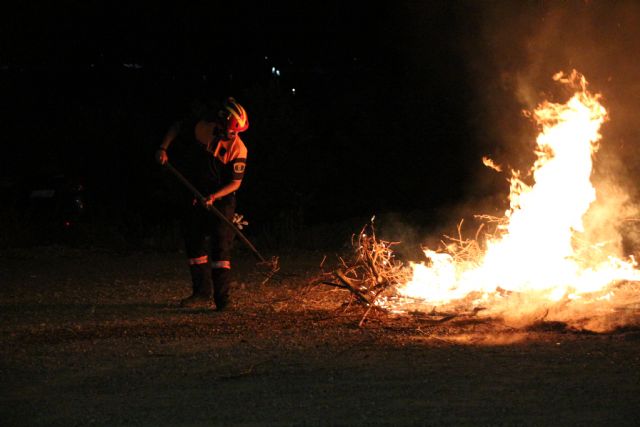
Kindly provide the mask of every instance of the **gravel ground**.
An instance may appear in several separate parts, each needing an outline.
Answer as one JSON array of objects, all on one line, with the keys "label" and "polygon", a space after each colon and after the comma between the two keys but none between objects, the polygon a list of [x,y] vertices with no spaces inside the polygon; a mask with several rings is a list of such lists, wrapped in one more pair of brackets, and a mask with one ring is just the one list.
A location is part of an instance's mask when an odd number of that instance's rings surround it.
[{"label": "gravel ground", "polygon": [[252,260],[239,258],[232,293],[235,304],[226,312],[179,309],[178,301],[189,294],[189,278],[181,253],[112,253],[105,251],[52,247],[23,251],[5,251],[0,257],[0,373],[0,421],[3,426],[40,425],[44,426],[103,425],[108,426],[215,425],[637,425],[640,414],[640,329],[626,328],[605,335],[571,330],[553,324],[519,331],[495,321],[452,320],[442,324],[419,317],[392,317],[374,312],[362,329],[357,326],[363,312],[360,307],[343,308],[349,297],[343,290],[313,284],[323,253],[301,253],[281,257],[284,277],[267,281],[252,266]]}]

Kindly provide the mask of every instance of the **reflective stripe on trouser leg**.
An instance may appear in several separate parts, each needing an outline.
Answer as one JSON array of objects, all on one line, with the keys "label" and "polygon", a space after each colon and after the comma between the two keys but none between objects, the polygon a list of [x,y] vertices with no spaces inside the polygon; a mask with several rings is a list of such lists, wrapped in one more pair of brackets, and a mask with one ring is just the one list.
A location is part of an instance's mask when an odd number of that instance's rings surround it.
[{"label": "reflective stripe on trouser leg", "polygon": [[227,260],[222,260],[218,261],[212,261],[210,266],[214,269],[231,269],[231,262]]},{"label": "reflective stripe on trouser leg", "polygon": [[189,258],[188,261],[189,265],[195,265],[206,264],[208,261],[208,256],[206,255],[203,256],[194,258]]}]

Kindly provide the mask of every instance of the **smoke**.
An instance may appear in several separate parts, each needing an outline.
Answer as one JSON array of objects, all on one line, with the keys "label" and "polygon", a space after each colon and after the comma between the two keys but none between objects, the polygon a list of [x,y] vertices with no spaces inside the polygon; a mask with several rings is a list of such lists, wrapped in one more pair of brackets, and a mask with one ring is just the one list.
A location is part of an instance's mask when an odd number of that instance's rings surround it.
[{"label": "smoke", "polygon": [[636,113],[640,107],[640,65],[636,54],[640,47],[640,3],[629,1],[608,2],[604,1],[548,1],[524,2],[499,1],[478,3],[474,14],[478,19],[468,23],[478,31],[472,31],[462,49],[468,65],[469,79],[473,81],[475,105],[474,112],[480,138],[479,145],[494,161],[520,169],[531,162],[528,154],[533,143],[534,127],[521,114],[521,110],[531,110],[544,99],[558,101],[562,94],[550,79],[555,72],[576,69],[585,75],[590,84],[590,90],[604,94],[603,103],[610,113],[611,120],[604,129],[603,152],[614,151],[626,159],[627,167],[617,171],[623,174],[629,172],[637,177],[635,168],[629,168],[628,163],[640,161],[640,151],[637,147],[638,129]]},{"label": "smoke", "polygon": [[632,254],[640,241],[637,234],[635,220],[638,216],[638,205],[632,202],[627,190],[615,180],[601,180],[596,184],[597,192],[597,200],[591,206],[583,218],[586,232],[581,236],[585,242],[601,242],[596,251],[591,253],[593,256],[588,261],[593,262],[603,262],[608,254],[621,258]]},{"label": "smoke", "polygon": [[[640,164],[640,132],[636,114],[640,109],[640,62],[636,59],[640,50],[640,3],[632,1],[549,1],[523,2],[497,1],[477,3],[467,25],[474,29],[461,48],[466,61],[469,77],[475,90],[473,112],[481,155],[486,155],[506,169],[528,171],[534,159],[533,149],[537,130],[532,121],[523,116],[523,111],[531,111],[543,100],[565,102],[568,97],[567,89],[552,81],[551,76],[557,72],[575,69],[586,76],[590,92],[603,94],[602,103],[608,111],[610,120],[603,126],[600,148],[595,158],[593,180],[598,190],[598,199],[585,219],[591,234],[585,237],[592,241],[615,240],[616,254],[633,252],[633,246],[640,245],[637,217],[638,209],[640,170],[635,165]],[[505,176],[479,166],[474,172],[477,178],[467,192],[471,195],[483,195],[484,204],[498,208],[501,198],[506,197]]]},{"label": "smoke", "polygon": [[508,326],[519,329],[525,329],[543,323],[558,323],[569,329],[597,332],[609,332],[625,327],[638,326],[638,310],[640,306],[637,301],[639,290],[637,285],[625,283],[623,287],[616,289],[615,295],[609,299],[605,298],[586,301],[565,299],[552,305],[542,299],[537,299],[535,294],[514,294],[501,301],[496,301],[485,311],[480,313],[480,317],[494,317],[499,318]]},{"label": "smoke", "polygon": [[[533,121],[523,115],[523,111],[532,111],[543,101],[565,103],[573,92],[553,81],[552,76],[561,71],[578,70],[589,82],[588,91],[602,94],[602,103],[609,113],[609,119],[601,130],[603,137],[595,158],[592,179],[597,191],[597,199],[584,218],[586,231],[575,240],[585,248],[583,254],[589,264],[598,265],[612,255],[622,258],[635,252],[640,243],[636,224],[640,224],[637,183],[640,169],[634,166],[640,162],[638,122],[635,115],[640,109],[640,84],[636,80],[640,72],[640,64],[633,53],[640,47],[640,4],[633,2],[546,2],[497,2],[473,4],[474,13],[465,12],[468,26],[473,29],[461,47],[474,92],[472,112],[479,150],[477,178],[469,188],[470,201],[449,212],[451,218],[468,217],[470,213],[487,213],[487,209],[499,210],[508,193],[503,182],[496,181],[496,175],[506,180],[505,175],[480,166],[483,154],[507,170],[529,171],[535,158],[534,146],[538,130]],[[634,282],[624,282],[625,286],[609,294],[589,296],[594,298],[571,297],[552,305],[541,295],[518,292],[493,302],[484,315],[499,316],[514,326],[521,327],[543,321],[561,322],[571,327],[596,331],[608,331],[637,321],[637,297],[639,289]],[[492,197],[485,187],[490,187],[498,196]]]}]

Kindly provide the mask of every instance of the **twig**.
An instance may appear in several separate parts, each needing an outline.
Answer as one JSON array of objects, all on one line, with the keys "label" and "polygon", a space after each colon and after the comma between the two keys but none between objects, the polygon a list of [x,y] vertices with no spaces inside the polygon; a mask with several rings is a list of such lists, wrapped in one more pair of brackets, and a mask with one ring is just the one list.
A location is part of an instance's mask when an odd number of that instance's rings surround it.
[{"label": "twig", "polygon": [[348,290],[360,300],[360,301],[366,305],[369,305],[370,303],[366,296],[359,291],[348,283],[343,281],[340,285],[332,282],[326,281],[322,281],[321,284],[332,286],[339,288]]},{"label": "twig", "polygon": [[374,297],[371,302],[370,306],[368,308],[365,312],[358,325],[361,328],[364,323],[365,320],[371,310],[375,305],[375,301],[378,297],[384,290],[385,289],[381,289]]}]

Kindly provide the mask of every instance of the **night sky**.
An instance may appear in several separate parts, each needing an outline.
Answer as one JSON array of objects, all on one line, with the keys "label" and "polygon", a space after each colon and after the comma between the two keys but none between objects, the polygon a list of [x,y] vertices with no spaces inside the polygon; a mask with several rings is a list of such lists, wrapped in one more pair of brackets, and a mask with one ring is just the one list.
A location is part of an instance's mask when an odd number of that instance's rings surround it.
[{"label": "night sky", "polygon": [[291,222],[296,228],[391,212],[403,213],[417,223],[443,220],[432,215],[437,210],[448,210],[452,219],[472,209],[500,209],[508,188],[505,177],[481,166],[483,154],[512,167],[527,169],[536,128],[521,113],[545,99],[562,97],[550,78],[555,72],[575,68],[585,74],[594,91],[602,92],[612,120],[604,131],[602,175],[614,168],[635,198],[634,180],[637,175],[640,93],[639,73],[640,5],[632,1],[397,1],[377,7],[366,3],[299,2],[296,6],[273,2],[227,4],[182,2],[166,6],[98,6],[93,2],[68,2],[40,7],[16,5],[1,16],[0,75],[3,147],[0,175],[5,192],[47,174],[63,174],[84,182],[91,217],[143,224],[162,222],[165,212],[166,179],[152,157],[169,125],[185,113],[194,99],[218,101],[232,95],[249,111],[251,127],[243,136],[249,150],[248,172],[239,195],[239,210],[259,225]]}]

